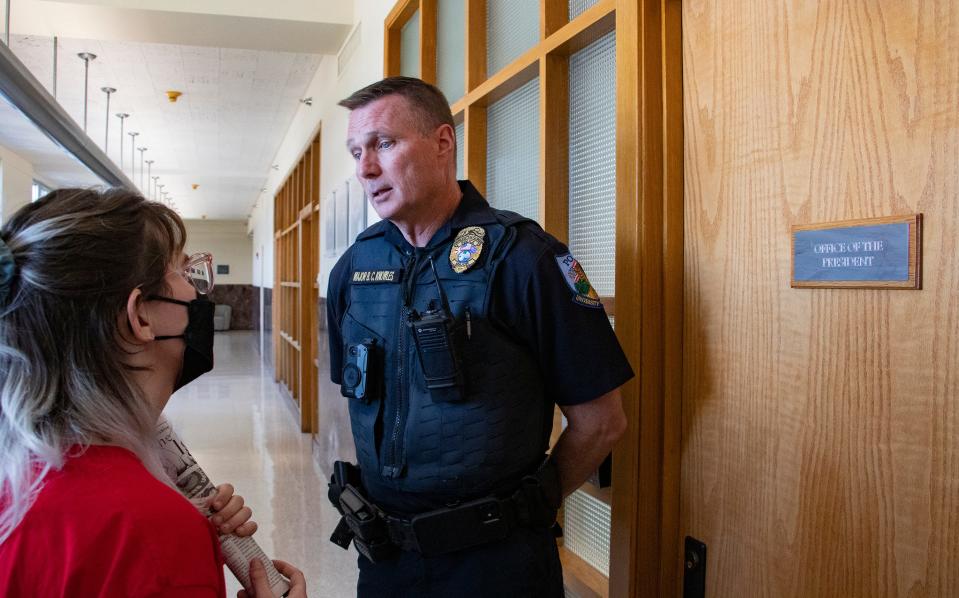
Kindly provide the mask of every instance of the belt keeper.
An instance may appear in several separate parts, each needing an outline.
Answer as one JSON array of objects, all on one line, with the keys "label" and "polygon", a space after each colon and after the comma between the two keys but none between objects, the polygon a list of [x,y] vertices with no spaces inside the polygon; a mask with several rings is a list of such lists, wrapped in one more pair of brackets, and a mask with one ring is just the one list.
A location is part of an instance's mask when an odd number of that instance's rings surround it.
[{"label": "belt keeper", "polygon": [[538,476],[530,475],[523,478],[518,493],[522,507],[520,515],[521,519],[526,526],[537,528],[548,528],[554,523],[557,509],[551,505],[542,481]]},{"label": "belt keeper", "polygon": [[517,507],[517,519],[524,525],[528,526],[536,524],[536,511],[541,504],[540,490],[538,480],[532,476],[525,476],[522,480],[519,490],[514,495],[516,499]]},{"label": "belt keeper", "polygon": [[387,516],[387,528],[392,542],[402,550],[413,551],[421,551],[418,540],[410,522],[397,517]]}]

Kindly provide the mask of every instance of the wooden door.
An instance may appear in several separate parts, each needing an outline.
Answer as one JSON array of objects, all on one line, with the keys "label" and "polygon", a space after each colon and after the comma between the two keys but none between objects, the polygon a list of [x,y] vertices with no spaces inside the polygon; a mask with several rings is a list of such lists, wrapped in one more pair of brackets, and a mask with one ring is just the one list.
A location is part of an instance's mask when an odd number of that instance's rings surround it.
[{"label": "wooden door", "polygon": [[[793,2],[699,0],[683,3],[685,170],[684,342],[680,537],[691,535],[708,544],[707,596],[715,597],[789,596],[804,597],[959,596],[959,75],[959,3],[951,1]],[[790,289],[789,229],[794,224],[916,213],[924,214],[922,291]]]}]

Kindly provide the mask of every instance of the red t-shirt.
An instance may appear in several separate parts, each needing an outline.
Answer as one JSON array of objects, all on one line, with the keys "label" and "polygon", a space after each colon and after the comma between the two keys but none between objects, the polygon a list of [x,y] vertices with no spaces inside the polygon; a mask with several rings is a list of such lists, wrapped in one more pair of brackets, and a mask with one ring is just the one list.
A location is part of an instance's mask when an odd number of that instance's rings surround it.
[{"label": "red t-shirt", "polygon": [[39,495],[19,526],[0,546],[0,597],[40,596],[52,598],[139,597],[223,598],[226,594],[219,542],[213,527],[189,501],[151,475],[133,453],[119,447],[91,446],[80,456],[68,458],[62,470],[49,473]]}]

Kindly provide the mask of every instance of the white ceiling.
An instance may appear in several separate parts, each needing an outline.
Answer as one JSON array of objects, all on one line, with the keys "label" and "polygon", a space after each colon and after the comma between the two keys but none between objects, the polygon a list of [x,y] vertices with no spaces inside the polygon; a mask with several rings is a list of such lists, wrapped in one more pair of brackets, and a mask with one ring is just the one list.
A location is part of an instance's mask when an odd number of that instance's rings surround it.
[{"label": "white ceiling", "polygon": [[185,45],[328,54],[335,53],[352,23],[352,3],[348,1],[320,0],[275,0],[267,2],[197,0],[189,2],[182,0],[75,0],[55,2],[44,0],[13,0],[11,29],[15,34],[86,39],[166,43]]},{"label": "white ceiling", "polygon": [[[124,132],[137,131],[136,146],[148,148],[144,158],[154,160],[152,171],[171,195],[184,218],[246,219],[267,177],[276,152],[321,61],[323,54],[229,47],[217,47],[109,39],[59,37],[57,100],[81,127],[83,120],[84,67],[76,53],[89,51],[98,57],[90,63],[87,131],[92,140],[103,148],[107,99],[100,88],[107,85],[118,90],[110,99],[108,155],[120,164],[118,111],[129,113]],[[16,151],[24,149],[40,175],[56,183],[62,180],[64,153],[49,142],[46,154],[36,136],[19,125],[0,127],[0,143]],[[14,34],[11,39],[11,50],[50,92],[53,88],[53,39],[49,36]],[[318,23],[332,28],[335,34],[327,34],[329,47],[338,48],[348,31],[349,25]],[[130,136],[124,135],[123,168],[130,175]],[[202,17],[216,20],[227,29],[239,16],[209,15]],[[169,103],[164,92],[177,89],[185,94],[175,103]],[[136,151],[134,182],[140,183],[140,154]],[[9,125],[11,118],[0,105],[0,124]],[[255,44],[231,45],[269,45],[269,34]],[[222,1],[205,3],[221,9]],[[102,4],[117,4],[119,0],[102,0]],[[280,4],[296,4],[290,0],[280,0]],[[141,0],[136,5],[151,4]]]},{"label": "white ceiling", "polygon": [[[219,0],[12,0],[13,30],[22,34],[79,36],[75,29],[80,28],[79,35],[87,36],[92,29],[101,26],[107,38],[131,34],[138,36],[151,35],[151,30],[134,31],[139,21],[138,11],[146,12],[156,17],[183,16],[182,29],[190,29],[189,20],[202,15],[225,16],[313,24],[336,24],[351,25],[353,18],[353,0]],[[321,39],[313,42],[322,44],[326,41]],[[206,45],[202,41],[194,45]],[[243,40],[233,40],[242,44]]]}]

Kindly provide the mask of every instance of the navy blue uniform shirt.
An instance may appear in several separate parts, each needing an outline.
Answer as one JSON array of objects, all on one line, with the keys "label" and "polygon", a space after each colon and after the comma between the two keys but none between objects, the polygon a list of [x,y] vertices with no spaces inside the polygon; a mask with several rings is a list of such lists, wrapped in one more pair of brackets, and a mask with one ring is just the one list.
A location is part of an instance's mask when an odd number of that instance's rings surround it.
[{"label": "navy blue uniform shirt", "polygon": [[[558,259],[569,254],[568,248],[533,222],[518,224],[518,238],[498,270],[493,286],[489,315],[491,321],[514,340],[528,347],[539,363],[545,385],[547,399],[561,406],[583,403],[597,398],[621,386],[634,375],[602,307],[592,305],[571,285]],[[350,278],[350,248],[338,261],[330,275],[327,299],[327,312],[332,382],[341,384],[343,345],[340,321],[348,306]],[[450,246],[457,231],[479,222],[489,222],[490,205],[468,181],[460,181],[463,198],[450,220],[436,232],[426,247]],[[393,224],[385,221],[387,240],[404,250],[413,248]]]}]

